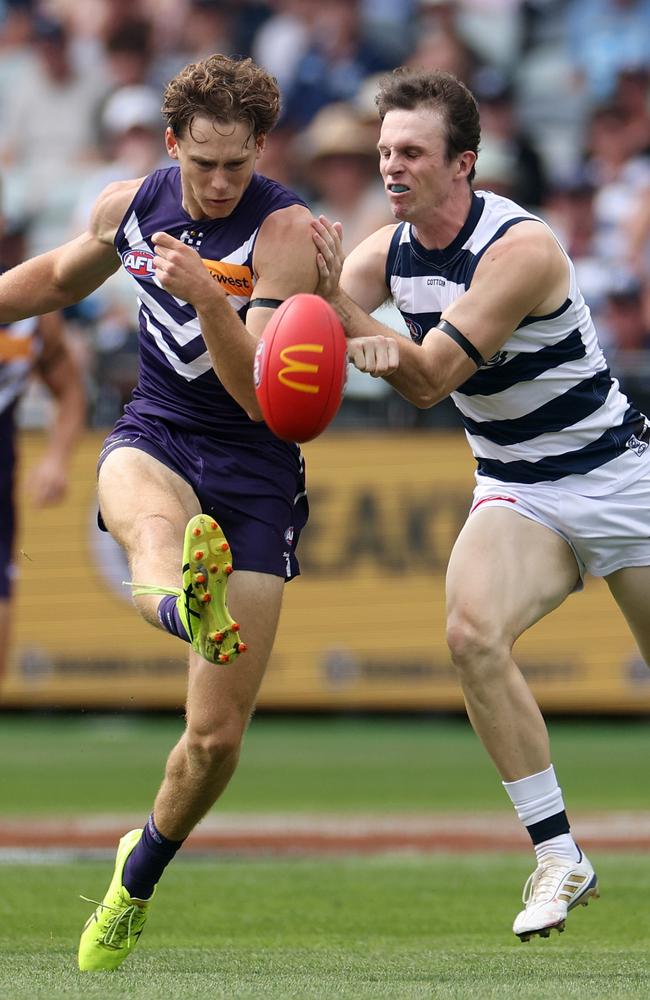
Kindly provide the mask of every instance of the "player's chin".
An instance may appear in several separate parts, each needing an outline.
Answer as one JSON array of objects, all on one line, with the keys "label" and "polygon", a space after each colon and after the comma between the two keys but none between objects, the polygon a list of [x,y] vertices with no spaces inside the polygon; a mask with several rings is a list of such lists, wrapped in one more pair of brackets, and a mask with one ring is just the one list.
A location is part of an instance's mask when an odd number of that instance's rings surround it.
[{"label": "player's chin", "polygon": [[236,204],[236,199],[230,199],[221,201],[207,200],[202,206],[204,213],[207,218],[214,219],[225,218],[231,214]]},{"label": "player's chin", "polygon": [[390,208],[393,217],[399,220],[406,220],[408,216],[408,212],[403,202],[397,202],[391,199]]}]

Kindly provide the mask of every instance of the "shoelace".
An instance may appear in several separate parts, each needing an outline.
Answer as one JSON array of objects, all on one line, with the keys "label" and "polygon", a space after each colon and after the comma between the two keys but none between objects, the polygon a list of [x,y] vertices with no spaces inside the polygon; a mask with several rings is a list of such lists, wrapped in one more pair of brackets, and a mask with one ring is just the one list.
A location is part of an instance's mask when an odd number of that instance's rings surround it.
[{"label": "shoelace", "polygon": [[[134,919],[140,914],[145,915],[142,907],[132,904],[123,908],[117,908],[82,895],[79,897],[85,901],[108,910],[112,910],[116,913],[108,922],[102,941],[109,947],[119,947],[126,935],[126,947],[130,947]],[[123,925],[126,920],[126,926]]]},{"label": "shoelace", "polygon": [[[131,587],[133,596],[163,595],[175,596],[177,597],[183,595],[189,631],[190,641],[194,640],[193,618],[200,618],[200,613],[192,608],[190,602],[192,600],[196,601],[191,583],[185,589],[177,588],[171,588],[162,586],[142,584],[126,581],[122,581],[122,585]],[[187,567],[183,567],[184,572]]]},{"label": "shoelace", "polygon": [[558,877],[556,873],[564,873],[565,866],[558,864],[549,864],[537,868],[528,878],[523,889],[522,900],[526,907],[533,900],[536,902],[540,901],[537,897],[542,895],[544,890],[552,897],[558,884]]}]

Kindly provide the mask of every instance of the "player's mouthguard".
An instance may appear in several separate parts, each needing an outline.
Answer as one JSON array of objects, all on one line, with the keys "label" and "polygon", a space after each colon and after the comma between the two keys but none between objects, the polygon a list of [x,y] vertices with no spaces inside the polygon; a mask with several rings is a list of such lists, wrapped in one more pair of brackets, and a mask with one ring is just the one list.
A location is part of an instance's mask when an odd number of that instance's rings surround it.
[{"label": "player's mouthguard", "polygon": [[403,193],[409,190],[407,186],[399,184],[389,184],[389,190],[393,193]]}]

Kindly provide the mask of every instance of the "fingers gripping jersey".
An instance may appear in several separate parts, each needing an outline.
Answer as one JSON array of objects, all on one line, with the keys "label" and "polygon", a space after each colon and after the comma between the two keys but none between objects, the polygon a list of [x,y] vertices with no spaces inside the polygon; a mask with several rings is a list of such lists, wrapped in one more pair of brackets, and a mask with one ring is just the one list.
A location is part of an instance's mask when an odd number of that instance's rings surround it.
[{"label": "fingers gripping jersey", "polygon": [[253,253],[257,234],[264,219],[275,211],[304,201],[280,184],[255,173],[236,209],[225,219],[194,220],[183,210],[180,171],[176,165],[154,172],[146,178],[134,198],[116,234],[115,244],[123,265],[136,283],[139,301],[140,363],[138,384],[126,409],[132,414],[166,418],[179,426],[204,433],[212,431],[220,437],[250,441],[275,439],[264,423],[254,423],[223,387],[212,367],[194,308],[164,290],[154,275],[152,234],[163,230],[195,249],[214,278],[226,292],[233,309],[244,319],[254,288]]},{"label": "fingers gripping jersey", "polygon": [[[644,475],[647,445],[641,438],[645,420],[620,391],[617,380],[611,376],[597,339],[590,313],[578,288],[572,263],[567,257],[570,279],[568,296],[561,308],[546,316],[526,316],[500,350],[452,394],[477,463],[479,481],[526,483],[561,481],[564,488],[588,495],[603,495]],[[413,338],[418,344],[439,321],[443,310],[470,287],[476,269],[485,251],[513,225],[532,220],[546,224],[508,199],[486,192],[474,192],[470,212],[462,230],[448,248],[428,250],[418,242],[409,223],[399,224],[392,239],[387,259],[386,282]]]}]

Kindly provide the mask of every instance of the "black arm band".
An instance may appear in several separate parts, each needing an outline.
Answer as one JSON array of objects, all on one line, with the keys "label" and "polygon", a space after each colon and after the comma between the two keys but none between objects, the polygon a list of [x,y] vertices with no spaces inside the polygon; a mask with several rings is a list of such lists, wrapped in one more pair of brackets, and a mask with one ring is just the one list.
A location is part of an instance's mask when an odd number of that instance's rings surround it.
[{"label": "black arm band", "polygon": [[480,368],[485,364],[485,360],[471,342],[452,324],[446,320],[441,319],[435,328],[446,334],[459,345],[473,362]]},{"label": "black arm band", "polygon": [[283,304],[283,300],[271,298],[253,298],[249,304],[249,308],[261,307],[275,309]]}]

